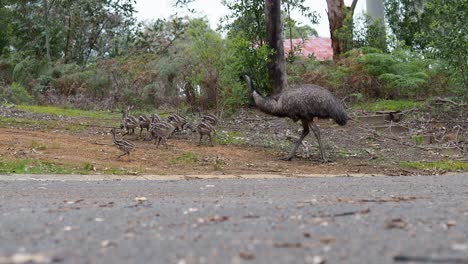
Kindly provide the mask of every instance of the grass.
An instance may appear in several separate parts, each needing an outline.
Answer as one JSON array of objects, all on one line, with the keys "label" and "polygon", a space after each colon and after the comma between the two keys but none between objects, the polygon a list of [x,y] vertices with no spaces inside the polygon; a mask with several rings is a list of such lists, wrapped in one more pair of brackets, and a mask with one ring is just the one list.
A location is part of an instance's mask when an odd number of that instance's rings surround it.
[{"label": "grass", "polygon": [[46,150],[48,146],[39,142],[35,141],[37,140],[32,140],[31,143],[31,147],[32,149],[41,150]]},{"label": "grass", "polygon": [[107,175],[120,175],[137,174],[138,172],[129,170],[122,168],[108,168],[96,169],[93,164],[89,163],[85,163],[73,164],[69,163],[65,164],[61,164],[48,161],[28,159],[18,159],[16,160],[0,160],[0,173],[7,174],[74,174],[87,175],[92,174],[99,173]]},{"label": "grass", "polygon": [[424,136],[422,135],[413,135],[412,138],[414,142],[416,145],[420,145],[424,143]]},{"label": "grass", "polygon": [[445,171],[449,172],[462,171],[468,171],[468,162],[447,160],[449,161],[443,161],[425,162],[421,161],[413,162],[400,162],[401,166],[414,168],[422,170],[428,170]]},{"label": "grass", "polygon": [[0,161],[0,173],[17,174],[89,174],[93,171],[93,167],[86,164],[59,164],[47,161],[38,160],[22,159],[17,160],[10,160]]},{"label": "grass", "polygon": [[71,123],[62,122],[57,120],[46,120],[29,118],[9,117],[4,117],[0,116],[0,127],[8,127],[12,126],[17,127],[31,127],[39,129],[47,130],[62,129],[72,132],[80,132],[88,129],[87,126],[81,124]]},{"label": "grass", "polygon": [[121,115],[118,113],[113,113],[105,111],[90,111],[75,109],[71,109],[52,106],[48,106],[26,105],[15,105],[15,109],[27,112],[55,115],[61,116],[72,117],[84,117],[96,119],[107,119],[120,118]]},{"label": "grass", "polygon": [[196,163],[199,159],[197,154],[192,152],[185,152],[180,155],[172,160],[172,163],[175,164],[192,164]]},{"label": "grass", "polygon": [[355,104],[353,107],[355,109],[360,109],[371,112],[382,111],[401,111],[408,110],[414,108],[419,108],[421,107],[426,103],[422,102],[418,102],[406,100],[378,100],[374,102],[368,102]]},{"label": "grass", "polygon": [[221,132],[217,132],[214,136],[214,142],[218,144],[225,145],[240,145],[245,144],[246,140],[239,131],[219,131]]}]

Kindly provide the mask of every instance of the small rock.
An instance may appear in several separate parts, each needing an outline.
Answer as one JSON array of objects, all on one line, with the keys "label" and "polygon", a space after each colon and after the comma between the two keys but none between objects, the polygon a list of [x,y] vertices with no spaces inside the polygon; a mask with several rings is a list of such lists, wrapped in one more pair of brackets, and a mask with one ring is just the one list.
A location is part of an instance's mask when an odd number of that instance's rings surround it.
[{"label": "small rock", "polygon": [[407,224],[403,219],[399,218],[394,218],[385,221],[386,225],[386,228],[390,229],[397,228],[402,229],[406,229],[407,225]]},{"label": "small rock", "polygon": [[331,244],[336,242],[336,238],[334,237],[329,236],[325,236],[320,238],[320,242],[323,244]]},{"label": "small rock", "polygon": [[326,262],[324,258],[320,256],[316,256],[318,255],[312,257],[308,256],[307,255],[305,262],[309,264],[324,264]]},{"label": "small rock", "polygon": [[36,254],[20,253],[16,253],[9,257],[4,257],[0,256],[0,263],[18,264],[35,263],[50,263],[52,260],[48,257],[42,254]]},{"label": "small rock", "polygon": [[148,200],[147,199],[146,197],[136,197],[135,200],[136,201],[141,203]]},{"label": "small rock", "polygon": [[468,253],[468,244],[453,244],[452,247],[453,250],[460,251],[467,251]]},{"label": "small rock", "polygon": [[248,251],[242,251],[239,253],[239,257],[245,260],[253,260],[255,257],[256,256],[252,253]]},{"label": "small rock", "polygon": [[112,246],[116,246],[116,243],[112,241],[108,240],[105,240],[100,243],[101,247],[106,248]]}]

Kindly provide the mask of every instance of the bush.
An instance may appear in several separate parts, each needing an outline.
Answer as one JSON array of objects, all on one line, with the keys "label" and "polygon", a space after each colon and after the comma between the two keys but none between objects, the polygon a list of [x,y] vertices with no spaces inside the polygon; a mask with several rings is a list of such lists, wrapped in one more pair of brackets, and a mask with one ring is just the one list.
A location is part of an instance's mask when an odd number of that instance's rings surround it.
[{"label": "bush", "polygon": [[0,97],[5,98],[9,103],[20,104],[31,104],[35,101],[33,99],[22,85],[18,83],[14,82],[12,84],[8,86],[0,87]]}]

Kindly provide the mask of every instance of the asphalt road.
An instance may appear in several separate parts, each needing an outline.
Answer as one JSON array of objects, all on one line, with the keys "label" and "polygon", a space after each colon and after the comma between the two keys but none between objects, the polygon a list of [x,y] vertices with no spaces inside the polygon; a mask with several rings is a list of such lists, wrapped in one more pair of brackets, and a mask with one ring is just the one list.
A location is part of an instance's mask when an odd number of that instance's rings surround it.
[{"label": "asphalt road", "polygon": [[160,181],[135,180],[73,181],[6,180],[7,176],[0,176],[0,263],[50,262],[65,263],[323,263],[468,263],[468,175],[457,176],[296,178],[278,179],[219,179]]}]

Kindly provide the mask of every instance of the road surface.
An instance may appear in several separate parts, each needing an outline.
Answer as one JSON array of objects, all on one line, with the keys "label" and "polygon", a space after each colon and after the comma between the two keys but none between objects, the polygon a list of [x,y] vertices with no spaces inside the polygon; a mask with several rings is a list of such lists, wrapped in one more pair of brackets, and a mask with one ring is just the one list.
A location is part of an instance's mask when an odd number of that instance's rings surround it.
[{"label": "road surface", "polygon": [[23,263],[27,261],[42,263],[318,263],[468,263],[468,175],[450,176],[360,177],[335,177],[248,179],[130,180],[94,180],[78,181],[65,178],[56,180],[41,180],[7,176],[0,176],[0,263]]}]

